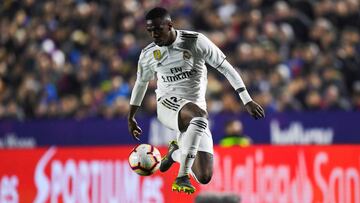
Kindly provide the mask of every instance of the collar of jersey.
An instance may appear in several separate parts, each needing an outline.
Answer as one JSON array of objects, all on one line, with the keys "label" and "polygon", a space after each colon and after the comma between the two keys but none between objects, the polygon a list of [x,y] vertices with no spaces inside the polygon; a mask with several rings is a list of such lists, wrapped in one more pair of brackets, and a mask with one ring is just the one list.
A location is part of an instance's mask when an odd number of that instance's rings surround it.
[{"label": "collar of jersey", "polygon": [[174,48],[177,43],[179,42],[180,38],[180,34],[178,30],[175,30],[176,34],[176,38],[175,41],[171,44],[166,47],[170,48]]}]

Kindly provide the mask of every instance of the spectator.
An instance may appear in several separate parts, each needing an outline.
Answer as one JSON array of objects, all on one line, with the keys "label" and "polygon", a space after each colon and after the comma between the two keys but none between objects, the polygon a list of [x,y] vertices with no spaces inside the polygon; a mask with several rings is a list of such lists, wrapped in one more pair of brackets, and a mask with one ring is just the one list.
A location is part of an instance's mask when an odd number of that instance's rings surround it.
[{"label": "spectator", "polygon": [[[254,89],[268,111],[301,111],[358,110],[358,91],[356,87],[360,80],[360,2],[355,0],[313,1],[300,0],[296,1],[243,0],[195,1],[122,1],[111,0],[107,1],[46,0],[42,1],[18,1],[4,0],[0,7],[0,119],[24,119],[73,117],[78,119],[90,117],[101,117],[112,118],[126,115],[127,108],[124,104],[129,100],[129,92],[132,87],[136,73],[136,64],[140,51],[149,41],[147,34],[143,32],[144,21],[143,16],[146,11],[158,4],[168,7],[174,15],[174,21],[180,29],[193,29],[204,32],[225,52],[230,62],[237,65],[248,87]],[[242,111],[241,106],[234,105],[236,97],[228,92],[229,84],[217,72],[210,68],[208,100],[210,113],[227,112],[238,113]],[[144,101],[148,102],[143,113],[152,114],[155,110],[151,100],[154,96],[149,93]],[[157,84],[150,84],[149,88],[155,89]]]},{"label": "spectator", "polygon": [[243,133],[243,126],[241,121],[239,120],[230,120],[232,121],[228,121],[225,125],[225,133],[224,137],[220,140],[220,146],[225,147],[238,146],[242,147],[246,147],[252,144],[251,138],[247,136]]}]

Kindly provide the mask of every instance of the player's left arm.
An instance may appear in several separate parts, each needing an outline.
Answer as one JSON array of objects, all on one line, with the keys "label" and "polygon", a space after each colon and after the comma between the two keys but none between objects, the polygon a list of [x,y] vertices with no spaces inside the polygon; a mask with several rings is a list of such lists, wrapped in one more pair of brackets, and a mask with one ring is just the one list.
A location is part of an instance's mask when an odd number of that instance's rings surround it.
[{"label": "player's left arm", "polygon": [[265,117],[265,114],[263,108],[253,100],[248,92],[244,83],[241,77],[231,64],[227,61],[225,56],[221,50],[212,42],[208,38],[201,34],[200,33],[197,42],[197,46],[198,50],[202,55],[207,63],[216,69],[224,75],[239,95],[241,100],[245,107],[245,108],[250,115],[256,119]]}]

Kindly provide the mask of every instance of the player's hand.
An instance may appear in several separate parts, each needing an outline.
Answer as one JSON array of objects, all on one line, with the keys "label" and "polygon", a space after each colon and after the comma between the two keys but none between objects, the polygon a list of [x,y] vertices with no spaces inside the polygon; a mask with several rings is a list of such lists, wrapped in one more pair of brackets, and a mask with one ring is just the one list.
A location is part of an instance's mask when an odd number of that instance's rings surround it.
[{"label": "player's hand", "polygon": [[139,136],[141,135],[142,131],[140,127],[138,125],[135,119],[136,118],[129,118],[128,121],[128,129],[133,138],[139,141],[140,141]]},{"label": "player's hand", "polygon": [[245,108],[250,115],[257,120],[258,119],[263,118],[265,117],[265,113],[263,109],[260,105],[253,101],[248,102],[245,106]]}]

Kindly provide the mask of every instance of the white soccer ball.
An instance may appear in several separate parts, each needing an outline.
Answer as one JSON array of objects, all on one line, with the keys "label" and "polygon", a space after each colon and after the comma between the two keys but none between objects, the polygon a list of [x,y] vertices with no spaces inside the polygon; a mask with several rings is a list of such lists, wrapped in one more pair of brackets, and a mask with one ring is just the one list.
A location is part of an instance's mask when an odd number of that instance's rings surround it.
[{"label": "white soccer ball", "polygon": [[141,144],[137,146],[131,151],[129,158],[129,162],[131,169],[141,176],[148,176],[152,174],[158,170],[160,166],[161,160],[161,155],[158,149],[155,147],[151,145],[147,144]]}]

